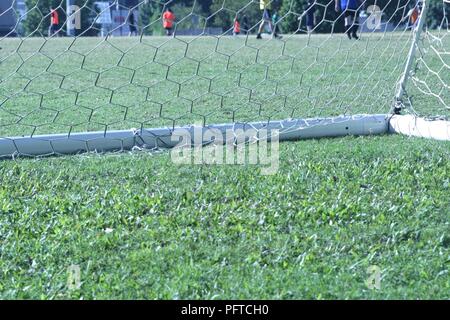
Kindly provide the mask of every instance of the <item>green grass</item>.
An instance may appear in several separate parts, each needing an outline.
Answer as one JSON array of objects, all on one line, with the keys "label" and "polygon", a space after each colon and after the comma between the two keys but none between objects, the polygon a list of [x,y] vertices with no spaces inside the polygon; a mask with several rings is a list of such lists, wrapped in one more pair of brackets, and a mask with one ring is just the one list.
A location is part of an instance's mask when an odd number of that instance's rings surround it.
[{"label": "green grass", "polygon": [[[394,136],[328,139],[281,143],[280,148],[280,170],[273,176],[263,176],[255,166],[174,165],[168,152],[157,153],[143,152],[0,161],[0,298],[35,298],[39,299],[80,298],[204,298],[208,299],[247,298],[360,298],[381,299],[450,298],[450,278],[449,273],[450,143]],[[52,39],[0,40],[0,136],[119,128],[169,126],[201,121],[208,123],[346,114],[387,112],[406,57],[409,35],[394,34],[371,35],[351,44],[342,36],[287,37],[283,42],[222,38],[183,38],[165,43],[165,38],[123,39],[77,39],[68,52],[71,39]],[[436,115],[447,112],[442,106],[423,94],[416,99],[424,113]],[[366,287],[367,269],[371,264],[381,267],[381,290],[371,290]],[[67,287],[68,269],[72,264],[81,266],[81,289],[71,290]]]},{"label": "green grass", "polygon": [[[2,162],[0,172],[0,233],[1,237],[0,294],[2,298],[230,298],[425,298],[450,299],[449,254],[450,237],[449,233],[450,179],[449,143],[438,143],[395,136],[312,140],[281,144],[280,171],[272,176],[261,176],[254,166],[175,166],[167,154],[138,153],[95,156],[79,156]],[[378,265],[382,271],[381,290],[369,290],[365,284],[368,265]],[[70,291],[67,287],[67,268],[73,264],[80,265],[82,285],[79,290]]]}]

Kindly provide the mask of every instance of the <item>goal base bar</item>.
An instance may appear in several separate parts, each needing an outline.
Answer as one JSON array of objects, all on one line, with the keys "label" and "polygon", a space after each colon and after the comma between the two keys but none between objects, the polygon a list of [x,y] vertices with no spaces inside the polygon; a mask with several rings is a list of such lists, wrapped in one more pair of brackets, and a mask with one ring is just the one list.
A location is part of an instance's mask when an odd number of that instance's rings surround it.
[{"label": "goal base bar", "polygon": [[[198,130],[199,126],[185,126],[172,128],[161,128],[138,130],[134,129],[128,130],[76,133],[68,134],[38,135],[30,137],[16,137],[0,138],[0,157],[31,156],[63,155],[90,152],[106,152],[128,150],[135,148],[144,148],[148,149],[159,148],[170,148],[179,144],[180,135],[173,135],[178,130],[187,130],[194,138],[194,130]],[[350,135],[373,135],[389,133],[389,116],[385,114],[377,114],[375,115],[364,115],[342,116],[325,118],[299,119],[278,121],[243,123],[208,125],[200,128],[204,132],[209,129],[219,130],[224,134],[231,131],[236,132],[251,129],[259,130],[264,129],[268,131],[278,130],[279,141],[313,138],[334,137]],[[209,143],[212,141],[205,141],[202,143]]]},{"label": "goal base bar", "polygon": [[420,118],[413,115],[395,115],[390,118],[389,123],[389,131],[392,133],[397,133],[409,136],[434,139],[437,140],[443,140],[450,141],[450,121],[440,120],[429,120],[424,118]]}]

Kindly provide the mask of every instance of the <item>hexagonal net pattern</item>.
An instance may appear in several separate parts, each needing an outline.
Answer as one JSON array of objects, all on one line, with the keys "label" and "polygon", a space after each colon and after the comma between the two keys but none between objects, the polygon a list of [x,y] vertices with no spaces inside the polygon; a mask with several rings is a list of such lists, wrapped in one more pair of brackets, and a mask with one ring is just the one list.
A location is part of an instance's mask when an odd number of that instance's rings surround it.
[{"label": "hexagonal net pattern", "polygon": [[[155,134],[147,128],[161,128],[162,132],[168,132],[178,126],[192,125],[207,126],[218,123],[241,124],[290,119],[328,117],[347,115],[388,113],[392,106],[396,83],[401,76],[412,40],[410,9],[417,5],[415,0],[354,1],[318,0],[233,0],[187,1],[124,0],[104,1],[82,0],[7,0],[1,2],[0,28],[5,25],[0,43],[0,141],[8,142],[7,154],[24,154],[17,142],[20,136],[34,138],[36,142],[46,141],[48,135],[57,134],[62,138],[80,140],[79,151],[91,150],[77,133],[98,132],[98,137],[114,140],[113,149],[123,148],[128,138],[133,146],[144,133]],[[429,31],[424,39],[413,83],[423,100],[421,113],[430,115],[448,111],[449,57],[448,15],[446,11],[438,31]],[[51,142],[48,148],[34,154],[57,154]],[[114,135],[119,129],[132,132],[131,138]],[[438,102],[426,102],[427,97]]]},{"label": "hexagonal net pattern", "polygon": [[[419,42],[417,44],[417,53],[415,59],[415,64],[410,74],[411,84],[407,96],[410,98],[406,104],[410,112],[416,115],[429,118],[450,119],[450,1],[444,0],[442,5],[443,11],[439,27],[435,30],[428,29],[423,32]],[[429,15],[437,14],[434,12],[428,12]]]}]

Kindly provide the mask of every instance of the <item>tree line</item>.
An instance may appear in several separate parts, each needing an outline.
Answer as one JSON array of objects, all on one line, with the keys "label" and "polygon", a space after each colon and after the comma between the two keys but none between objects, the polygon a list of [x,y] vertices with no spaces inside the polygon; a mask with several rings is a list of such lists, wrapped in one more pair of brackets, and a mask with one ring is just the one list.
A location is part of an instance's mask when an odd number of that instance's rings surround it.
[{"label": "tree line", "polygon": [[[135,8],[138,12],[137,21],[140,30],[147,35],[162,35],[161,14],[165,8],[170,7],[174,12],[177,18],[177,28],[181,29],[215,27],[220,28],[224,31],[231,30],[235,16],[241,19],[246,16],[249,32],[254,32],[261,19],[261,11],[259,7],[259,0],[196,0],[149,1],[139,0],[139,6]],[[57,7],[61,22],[65,21],[66,0],[25,0],[28,10],[26,18],[23,22],[24,29],[27,35],[41,36],[46,35],[50,21],[49,14],[50,6]],[[278,26],[283,33],[296,33],[303,32],[305,19],[297,20],[307,8],[309,0],[272,0],[272,11],[277,13],[280,19]],[[317,24],[316,31],[320,33],[339,32],[343,31],[342,17],[334,10],[335,0],[317,0],[314,12]],[[400,23],[406,12],[415,5],[416,0],[364,0],[364,8],[375,4],[383,11],[383,20],[396,24]],[[95,25],[95,18],[98,14],[93,3],[100,0],[74,0],[71,2],[81,8],[81,29],[77,30],[77,34],[92,36],[97,35],[99,27]],[[429,13],[427,17],[427,25],[431,28],[435,28],[441,25],[442,21],[450,22],[450,4],[445,13],[442,7],[444,3],[440,0],[430,0],[429,5]]]}]

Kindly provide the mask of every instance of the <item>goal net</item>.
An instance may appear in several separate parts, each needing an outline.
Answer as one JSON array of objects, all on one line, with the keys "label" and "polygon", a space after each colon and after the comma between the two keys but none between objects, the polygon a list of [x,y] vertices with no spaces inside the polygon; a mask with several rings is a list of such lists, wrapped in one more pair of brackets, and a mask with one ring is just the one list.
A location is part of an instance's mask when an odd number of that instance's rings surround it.
[{"label": "goal net", "polygon": [[277,128],[281,139],[359,134],[387,133],[392,113],[408,114],[435,120],[448,120],[450,113],[450,46],[448,1],[384,0],[315,0],[232,0],[186,1],[119,0],[109,1],[77,0],[7,0],[0,3],[0,156],[39,155],[130,149],[134,147],[156,148],[173,146],[172,132],[176,127],[229,128]]},{"label": "goal net", "polygon": [[[406,93],[407,100],[405,100],[406,106],[410,112],[419,116],[450,119],[450,1],[444,1],[442,5],[442,15],[435,22],[440,24],[434,29],[426,28],[419,39],[417,45],[417,52],[415,55],[415,62],[410,72],[411,84]],[[431,16],[435,15],[439,15],[439,7],[434,2],[427,14]]]}]

